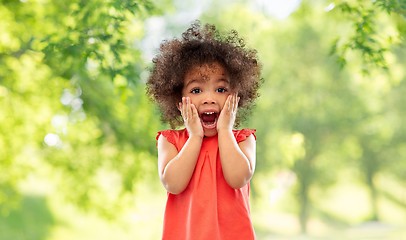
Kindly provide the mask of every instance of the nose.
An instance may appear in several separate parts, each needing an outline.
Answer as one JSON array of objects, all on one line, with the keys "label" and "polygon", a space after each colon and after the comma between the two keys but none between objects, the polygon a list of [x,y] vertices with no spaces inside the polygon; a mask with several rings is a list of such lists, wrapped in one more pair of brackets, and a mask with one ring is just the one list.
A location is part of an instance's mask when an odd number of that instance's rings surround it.
[{"label": "nose", "polygon": [[214,104],[216,103],[215,96],[214,98],[213,94],[209,93],[206,93],[204,98],[203,100],[203,104]]}]

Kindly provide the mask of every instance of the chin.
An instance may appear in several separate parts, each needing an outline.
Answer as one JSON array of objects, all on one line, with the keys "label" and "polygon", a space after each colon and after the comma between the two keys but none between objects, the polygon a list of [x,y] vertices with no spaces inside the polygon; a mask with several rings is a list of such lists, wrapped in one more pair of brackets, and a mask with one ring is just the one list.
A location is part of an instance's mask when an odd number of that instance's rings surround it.
[{"label": "chin", "polygon": [[217,129],[204,129],[204,136],[207,137],[212,137],[217,135]]}]

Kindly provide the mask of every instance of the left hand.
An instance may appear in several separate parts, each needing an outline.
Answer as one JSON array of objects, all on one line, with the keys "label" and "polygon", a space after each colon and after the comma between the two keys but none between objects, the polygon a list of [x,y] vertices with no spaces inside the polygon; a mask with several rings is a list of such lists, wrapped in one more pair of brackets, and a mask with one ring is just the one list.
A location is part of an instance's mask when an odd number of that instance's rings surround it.
[{"label": "left hand", "polygon": [[232,130],[236,117],[237,110],[240,97],[238,97],[238,93],[234,93],[231,95],[229,95],[225,103],[221,112],[220,113],[217,124],[217,132],[221,131],[222,130]]}]

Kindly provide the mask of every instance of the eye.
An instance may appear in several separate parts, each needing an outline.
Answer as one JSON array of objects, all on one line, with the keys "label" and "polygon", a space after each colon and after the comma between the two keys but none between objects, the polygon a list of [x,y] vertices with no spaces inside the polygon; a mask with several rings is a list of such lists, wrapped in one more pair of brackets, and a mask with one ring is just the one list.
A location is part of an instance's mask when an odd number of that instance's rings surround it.
[{"label": "eye", "polygon": [[227,89],[225,88],[219,88],[215,91],[221,93],[227,92]]},{"label": "eye", "polygon": [[196,94],[201,93],[201,90],[198,88],[194,88],[196,89],[192,89],[191,92],[191,93]]}]

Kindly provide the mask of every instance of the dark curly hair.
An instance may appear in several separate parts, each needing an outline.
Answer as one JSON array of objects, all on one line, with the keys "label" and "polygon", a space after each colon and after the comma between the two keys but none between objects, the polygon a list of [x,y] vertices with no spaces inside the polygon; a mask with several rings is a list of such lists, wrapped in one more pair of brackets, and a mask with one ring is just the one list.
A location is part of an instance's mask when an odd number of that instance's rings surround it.
[{"label": "dark curly hair", "polygon": [[153,101],[157,102],[162,114],[162,120],[169,123],[172,129],[183,124],[180,112],[177,108],[177,104],[181,101],[185,75],[190,68],[196,65],[213,63],[217,62],[223,65],[230,76],[230,87],[238,92],[240,98],[236,121],[236,126],[238,126],[242,119],[245,119],[255,99],[259,96],[258,91],[260,84],[263,80],[260,76],[261,64],[259,63],[256,50],[249,49],[245,48],[245,43],[235,30],[231,30],[222,36],[214,25],[206,24],[202,27],[199,21],[195,21],[182,35],[182,39],[164,40],[160,46],[159,52],[152,60],[153,66],[150,70],[150,76],[147,82],[147,93]]}]

